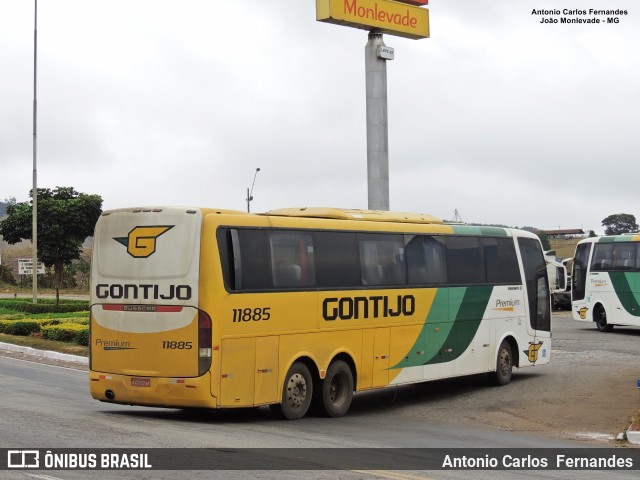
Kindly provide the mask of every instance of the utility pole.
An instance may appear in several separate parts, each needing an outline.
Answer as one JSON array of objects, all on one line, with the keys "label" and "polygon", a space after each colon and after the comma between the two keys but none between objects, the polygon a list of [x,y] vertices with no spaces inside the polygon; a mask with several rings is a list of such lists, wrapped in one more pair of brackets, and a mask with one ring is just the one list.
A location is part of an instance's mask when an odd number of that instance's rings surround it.
[{"label": "utility pole", "polygon": [[34,0],[35,4],[34,17],[34,66],[33,89],[33,143],[32,147],[33,161],[33,178],[32,201],[32,276],[33,298],[33,303],[37,304],[37,279],[38,259],[37,250],[38,244],[37,211],[38,196],[37,187],[37,0]]}]

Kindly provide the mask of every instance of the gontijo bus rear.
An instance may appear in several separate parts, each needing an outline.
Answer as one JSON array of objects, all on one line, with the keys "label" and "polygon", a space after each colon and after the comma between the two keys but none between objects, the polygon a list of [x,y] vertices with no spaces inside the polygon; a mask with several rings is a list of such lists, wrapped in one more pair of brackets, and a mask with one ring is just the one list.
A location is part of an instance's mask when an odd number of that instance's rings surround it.
[{"label": "gontijo bus rear", "polygon": [[447,225],[432,216],[323,208],[279,210],[258,215],[228,210],[164,207],[105,211],[95,227],[91,295],[90,387],[92,396],[101,401],[146,406],[224,408],[270,405],[279,416],[292,419],[303,417],[310,408],[334,417],[346,414],[354,392],[393,385],[486,372],[500,385],[509,382],[513,366],[523,367],[548,363],[550,351],[550,298],[544,258],[539,240],[531,233],[502,228]]}]

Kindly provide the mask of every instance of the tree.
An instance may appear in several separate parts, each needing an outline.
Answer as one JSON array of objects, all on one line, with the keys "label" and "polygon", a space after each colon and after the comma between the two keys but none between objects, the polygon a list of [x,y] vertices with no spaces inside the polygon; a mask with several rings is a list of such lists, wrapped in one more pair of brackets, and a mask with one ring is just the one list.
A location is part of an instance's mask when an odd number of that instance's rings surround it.
[{"label": "tree", "polygon": [[17,202],[16,201],[15,197],[8,197],[10,198],[6,198],[2,201],[0,201],[0,218],[4,217],[6,214],[6,209],[8,205],[14,204]]},{"label": "tree", "polygon": [[0,284],[5,283],[3,284],[16,285],[17,283],[12,271],[6,266],[0,264]]},{"label": "tree", "polygon": [[[93,230],[102,210],[102,198],[98,195],[91,195],[77,192],[71,187],[57,187],[53,190],[44,188],[38,190],[37,226],[38,230],[38,257],[46,266],[54,268],[56,299],[58,303],[64,265],[69,265],[72,261],[80,258],[82,245],[85,239],[93,234]],[[8,217],[0,223],[0,233],[8,243],[14,244],[26,239],[32,240],[32,202],[21,202],[6,206]]]},{"label": "tree", "polygon": [[615,235],[624,233],[637,232],[639,227],[637,223],[634,215],[621,213],[611,215],[602,220],[602,225],[606,227],[605,232],[606,235]]},{"label": "tree", "polygon": [[542,244],[543,250],[551,250],[550,242],[548,236],[545,232],[541,230],[538,230],[533,233],[536,233],[540,240]]}]

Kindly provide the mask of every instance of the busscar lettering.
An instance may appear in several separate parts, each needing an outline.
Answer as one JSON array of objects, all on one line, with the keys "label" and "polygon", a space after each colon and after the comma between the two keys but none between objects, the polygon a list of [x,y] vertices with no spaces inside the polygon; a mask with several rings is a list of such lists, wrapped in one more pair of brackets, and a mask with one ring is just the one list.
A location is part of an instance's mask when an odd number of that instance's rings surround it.
[{"label": "busscar lettering", "polygon": [[188,285],[174,285],[162,286],[155,284],[97,284],[95,288],[95,293],[97,298],[104,299],[158,300],[190,300],[192,297],[192,288]]},{"label": "busscar lettering", "polygon": [[381,318],[405,316],[412,316],[415,312],[416,301],[414,295],[398,295],[394,298],[387,296],[379,295],[381,296],[357,297],[330,297],[323,300],[322,309],[322,314],[325,321],[332,321],[337,319],[346,320],[352,320],[374,318]]}]

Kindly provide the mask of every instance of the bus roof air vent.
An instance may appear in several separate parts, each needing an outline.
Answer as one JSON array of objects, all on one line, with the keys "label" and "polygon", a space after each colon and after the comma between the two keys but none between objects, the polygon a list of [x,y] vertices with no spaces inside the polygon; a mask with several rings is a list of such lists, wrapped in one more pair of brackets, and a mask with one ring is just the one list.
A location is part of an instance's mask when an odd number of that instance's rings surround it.
[{"label": "bus roof air vent", "polygon": [[319,218],[346,220],[411,223],[443,224],[442,219],[431,215],[414,213],[386,211],[372,210],[348,209],[343,209],[328,207],[305,207],[301,208],[288,208],[273,210],[266,212],[266,215],[277,216]]}]

